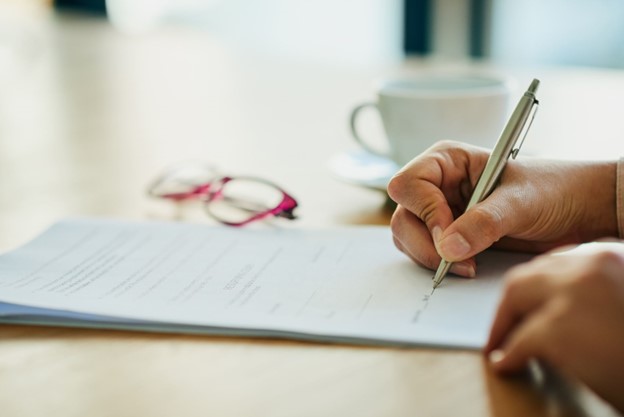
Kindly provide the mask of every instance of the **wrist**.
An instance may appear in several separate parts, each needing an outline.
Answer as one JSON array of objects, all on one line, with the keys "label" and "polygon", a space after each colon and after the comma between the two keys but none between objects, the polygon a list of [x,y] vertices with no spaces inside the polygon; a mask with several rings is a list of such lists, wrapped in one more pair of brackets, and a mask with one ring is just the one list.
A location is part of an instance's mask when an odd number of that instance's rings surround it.
[{"label": "wrist", "polygon": [[592,162],[589,168],[593,174],[588,175],[593,179],[587,185],[591,188],[587,189],[589,201],[589,216],[586,225],[589,226],[588,235],[584,240],[588,241],[606,237],[611,238],[621,236],[620,221],[622,205],[621,198],[618,188],[624,186],[618,176],[622,169],[621,162],[616,161]]}]

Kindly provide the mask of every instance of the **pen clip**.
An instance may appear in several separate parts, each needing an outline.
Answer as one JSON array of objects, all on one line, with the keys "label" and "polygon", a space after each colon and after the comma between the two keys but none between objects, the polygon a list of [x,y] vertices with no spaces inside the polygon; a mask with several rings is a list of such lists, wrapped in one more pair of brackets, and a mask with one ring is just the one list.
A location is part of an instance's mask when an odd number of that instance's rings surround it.
[{"label": "pen clip", "polygon": [[534,99],[533,104],[531,111],[530,120],[528,124],[524,129],[524,133],[521,140],[517,147],[511,150],[510,155],[512,159],[516,158],[523,144],[526,137],[535,117],[537,110],[539,106],[539,101],[536,99]]}]

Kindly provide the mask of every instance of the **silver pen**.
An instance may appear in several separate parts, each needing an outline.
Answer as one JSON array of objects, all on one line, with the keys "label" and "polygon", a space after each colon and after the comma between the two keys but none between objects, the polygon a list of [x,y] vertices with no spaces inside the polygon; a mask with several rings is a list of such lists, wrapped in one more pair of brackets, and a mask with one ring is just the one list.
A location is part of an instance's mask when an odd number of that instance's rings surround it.
[{"label": "silver pen", "polygon": [[[490,155],[466,208],[466,211],[483,200],[492,192],[510,157],[515,159],[533,120],[539,103],[535,95],[540,81],[534,78],[528,89],[521,98]],[[447,262],[443,258],[433,278],[433,289],[435,290],[442,281],[452,266],[452,262]],[[523,133],[522,139],[517,147],[518,140]]]}]

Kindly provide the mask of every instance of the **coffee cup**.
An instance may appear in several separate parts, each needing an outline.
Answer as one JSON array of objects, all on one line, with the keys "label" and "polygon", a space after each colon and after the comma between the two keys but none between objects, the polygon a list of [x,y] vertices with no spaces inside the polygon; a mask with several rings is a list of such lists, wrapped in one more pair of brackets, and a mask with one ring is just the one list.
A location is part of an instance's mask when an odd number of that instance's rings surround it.
[{"label": "coffee cup", "polygon": [[[508,112],[510,82],[507,78],[488,75],[460,74],[424,74],[407,78],[388,79],[378,83],[376,100],[358,105],[352,111],[350,119],[351,129],[354,139],[365,149],[374,154],[389,158],[401,166],[440,140],[454,140],[488,148],[494,146],[504,126]],[[381,151],[362,135],[358,128],[358,122],[362,109],[373,108],[379,112],[388,145],[388,151]]]}]

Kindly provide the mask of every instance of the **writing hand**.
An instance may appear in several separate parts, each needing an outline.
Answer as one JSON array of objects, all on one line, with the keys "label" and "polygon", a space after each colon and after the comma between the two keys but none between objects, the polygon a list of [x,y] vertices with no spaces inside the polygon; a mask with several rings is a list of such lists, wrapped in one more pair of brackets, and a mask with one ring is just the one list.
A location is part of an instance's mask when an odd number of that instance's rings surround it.
[{"label": "writing hand", "polygon": [[577,162],[553,161],[525,158],[509,162],[502,175],[499,186],[483,201],[462,214],[489,155],[487,150],[459,143],[445,141],[437,144],[407,164],[390,182],[388,188],[389,195],[398,205],[391,222],[395,245],[417,263],[433,270],[439,265],[441,255],[448,261],[455,262],[451,271],[464,276],[474,276],[476,266],[473,256],[492,245],[502,248],[534,252],[542,252],[564,244],[586,242],[600,237],[617,235],[617,223],[615,209],[615,162]]}]

